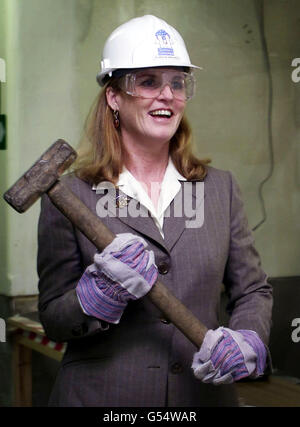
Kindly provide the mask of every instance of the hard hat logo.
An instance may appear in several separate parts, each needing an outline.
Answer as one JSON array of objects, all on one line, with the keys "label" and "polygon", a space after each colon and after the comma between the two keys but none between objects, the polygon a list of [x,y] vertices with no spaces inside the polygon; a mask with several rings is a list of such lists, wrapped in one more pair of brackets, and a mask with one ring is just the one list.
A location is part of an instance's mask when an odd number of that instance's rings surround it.
[{"label": "hard hat logo", "polygon": [[160,46],[158,49],[158,56],[175,56],[174,51],[171,44],[171,38],[170,36],[165,30],[161,29],[155,33],[156,38],[158,41]]}]

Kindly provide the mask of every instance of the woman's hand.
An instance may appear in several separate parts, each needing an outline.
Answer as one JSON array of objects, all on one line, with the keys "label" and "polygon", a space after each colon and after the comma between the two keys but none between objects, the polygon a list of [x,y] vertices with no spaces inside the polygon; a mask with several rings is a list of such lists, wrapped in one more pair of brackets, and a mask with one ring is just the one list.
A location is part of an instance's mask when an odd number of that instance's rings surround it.
[{"label": "woman's hand", "polygon": [[129,300],[135,300],[142,297],[149,292],[154,283],[156,282],[158,274],[153,252],[145,249],[147,245],[145,240],[130,233],[118,234],[111,244],[106,247],[102,252],[95,255],[93,264],[87,268],[77,285],[76,292],[83,310],[86,314],[111,323],[118,323]]},{"label": "woman's hand", "polygon": [[194,354],[192,368],[196,377],[205,383],[222,384],[228,384],[246,377],[251,376],[251,378],[255,378],[263,374],[265,368],[267,353],[264,345],[256,333],[250,330],[242,330],[236,331],[226,328],[221,327],[215,330],[209,330],[206,334],[200,350]]}]

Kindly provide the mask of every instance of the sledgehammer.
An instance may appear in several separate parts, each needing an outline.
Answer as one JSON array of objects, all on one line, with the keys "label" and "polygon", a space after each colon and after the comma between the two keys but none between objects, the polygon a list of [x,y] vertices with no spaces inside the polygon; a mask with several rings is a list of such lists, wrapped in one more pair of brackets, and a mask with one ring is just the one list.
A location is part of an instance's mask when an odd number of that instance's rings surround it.
[{"label": "sledgehammer", "polygon": [[[77,156],[73,148],[65,141],[61,139],[53,144],[21,178],[4,194],[4,198],[17,212],[22,213],[26,211],[43,193],[47,193],[52,202],[96,247],[100,252],[113,240],[115,236],[102,222],[99,217],[88,208],[84,204],[68,187],[62,184],[59,178],[68,167],[73,163]],[[148,294],[150,299],[162,313],[169,320],[199,349],[201,345],[208,329],[158,280]]]}]

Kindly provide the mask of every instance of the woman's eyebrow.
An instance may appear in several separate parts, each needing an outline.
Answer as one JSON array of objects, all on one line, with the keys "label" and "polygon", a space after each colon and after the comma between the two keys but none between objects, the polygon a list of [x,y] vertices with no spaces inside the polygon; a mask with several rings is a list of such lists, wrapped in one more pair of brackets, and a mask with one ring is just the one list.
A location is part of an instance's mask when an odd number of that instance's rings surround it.
[{"label": "woman's eyebrow", "polygon": [[148,72],[144,71],[146,72],[141,72],[137,73],[137,77],[155,77],[157,74],[154,72]]}]

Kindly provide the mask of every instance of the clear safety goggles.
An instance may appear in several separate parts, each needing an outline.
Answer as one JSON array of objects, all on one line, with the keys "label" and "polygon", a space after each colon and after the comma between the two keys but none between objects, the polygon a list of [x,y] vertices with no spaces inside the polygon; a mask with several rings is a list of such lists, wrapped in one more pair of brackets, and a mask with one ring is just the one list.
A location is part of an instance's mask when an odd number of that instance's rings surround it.
[{"label": "clear safety goggles", "polygon": [[166,85],[168,85],[173,94],[174,98],[182,101],[186,101],[192,98],[195,92],[195,79],[193,75],[182,71],[172,70],[146,69],[137,71],[127,74],[122,77],[119,82],[119,86],[123,91],[132,96],[152,99],[159,96]]}]

